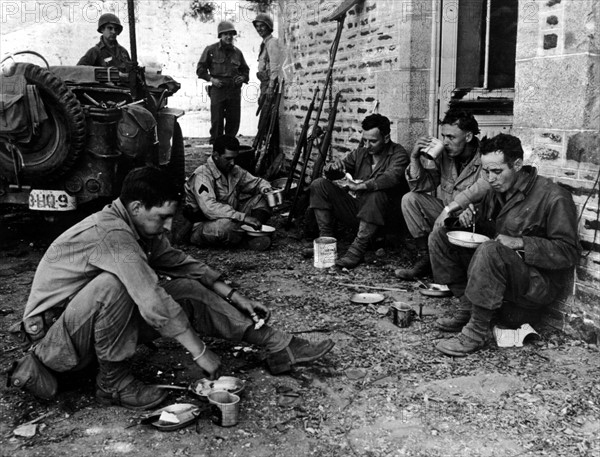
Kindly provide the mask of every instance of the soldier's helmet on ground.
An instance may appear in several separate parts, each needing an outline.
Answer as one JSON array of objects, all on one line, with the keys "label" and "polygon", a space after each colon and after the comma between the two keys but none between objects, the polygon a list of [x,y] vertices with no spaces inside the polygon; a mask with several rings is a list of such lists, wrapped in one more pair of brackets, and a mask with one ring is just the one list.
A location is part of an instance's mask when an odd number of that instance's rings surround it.
[{"label": "soldier's helmet on ground", "polygon": [[110,13],[106,13],[101,15],[98,21],[98,27],[97,32],[101,33],[104,26],[108,24],[114,24],[116,27],[118,36],[122,32],[123,28],[119,19],[115,14]]},{"label": "soldier's helmet on ground", "polygon": [[237,32],[233,23],[228,21],[223,21],[218,24],[218,37],[220,38],[221,34],[227,32],[232,32],[230,31],[236,32],[233,34],[237,35]]},{"label": "soldier's helmet on ground", "polygon": [[261,13],[256,16],[255,20],[253,20],[253,24],[256,28],[257,24],[257,23],[261,22],[265,24],[272,32],[273,30],[273,19],[268,15],[264,13]]}]

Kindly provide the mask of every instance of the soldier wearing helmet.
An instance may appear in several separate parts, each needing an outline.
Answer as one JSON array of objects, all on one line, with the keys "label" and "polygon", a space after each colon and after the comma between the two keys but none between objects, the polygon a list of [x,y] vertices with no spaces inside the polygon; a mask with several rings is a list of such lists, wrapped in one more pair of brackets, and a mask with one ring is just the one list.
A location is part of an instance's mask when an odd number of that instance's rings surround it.
[{"label": "soldier wearing helmet", "polygon": [[104,67],[116,67],[124,70],[127,63],[132,62],[127,50],[118,44],[117,40],[117,36],[122,32],[123,28],[118,17],[111,13],[106,13],[100,16],[98,23],[98,31],[101,35],[100,42],[87,51],[77,64],[78,65]]},{"label": "soldier wearing helmet", "polygon": [[211,100],[211,116],[210,143],[212,144],[216,138],[224,134],[235,137],[239,130],[241,111],[241,86],[249,81],[249,68],[241,51],[233,45],[234,37],[237,33],[234,24],[228,21],[223,21],[218,24],[218,35],[219,41],[205,48],[197,65],[196,72],[199,78],[211,83],[208,89]]},{"label": "soldier wearing helmet", "polygon": [[273,29],[273,20],[268,14],[261,13],[256,16],[253,24],[257,32],[263,40],[260,47],[260,51],[258,61],[258,68],[257,77],[261,83],[261,98],[272,95],[277,81],[280,75],[283,62],[283,54],[279,40],[272,35]]}]

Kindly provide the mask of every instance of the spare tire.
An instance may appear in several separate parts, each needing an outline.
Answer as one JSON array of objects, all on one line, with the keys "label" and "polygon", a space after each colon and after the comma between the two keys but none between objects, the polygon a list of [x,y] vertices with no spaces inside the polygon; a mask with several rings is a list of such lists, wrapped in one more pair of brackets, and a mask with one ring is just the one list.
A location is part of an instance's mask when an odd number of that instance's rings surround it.
[{"label": "spare tire", "polygon": [[[45,107],[48,119],[39,126],[38,133],[26,144],[17,144],[18,148],[22,157],[22,166],[21,177],[30,183],[51,182],[61,177],[72,168],[80,153],[84,150],[86,129],[86,122],[84,112],[78,100],[62,80],[48,70],[32,64],[17,64],[24,65],[23,73],[28,83],[36,86]],[[14,179],[14,166],[12,156],[4,143],[0,143],[0,169],[6,173]]]}]

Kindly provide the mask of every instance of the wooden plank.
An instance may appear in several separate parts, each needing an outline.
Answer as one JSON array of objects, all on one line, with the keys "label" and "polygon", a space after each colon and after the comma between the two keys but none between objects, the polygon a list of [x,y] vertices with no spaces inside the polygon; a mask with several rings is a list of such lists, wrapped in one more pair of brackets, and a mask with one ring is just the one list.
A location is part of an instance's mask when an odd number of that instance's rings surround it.
[{"label": "wooden plank", "polygon": [[344,0],[331,14],[324,19],[326,21],[330,21],[339,20],[343,16],[353,7],[359,3],[364,0]]}]

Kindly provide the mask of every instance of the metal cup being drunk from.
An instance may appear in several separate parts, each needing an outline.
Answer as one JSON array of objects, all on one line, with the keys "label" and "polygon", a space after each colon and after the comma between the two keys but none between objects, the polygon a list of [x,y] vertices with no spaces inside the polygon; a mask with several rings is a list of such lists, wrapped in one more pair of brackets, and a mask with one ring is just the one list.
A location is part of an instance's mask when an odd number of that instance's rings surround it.
[{"label": "metal cup being drunk from", "polygon": [[426,148],[422,150],[422,154],[426,157],[431,160],[436,160],[436,158],[440,156],[444,149],[444,145],[442,141],[436,138],[432,138],[429,144]]}]

